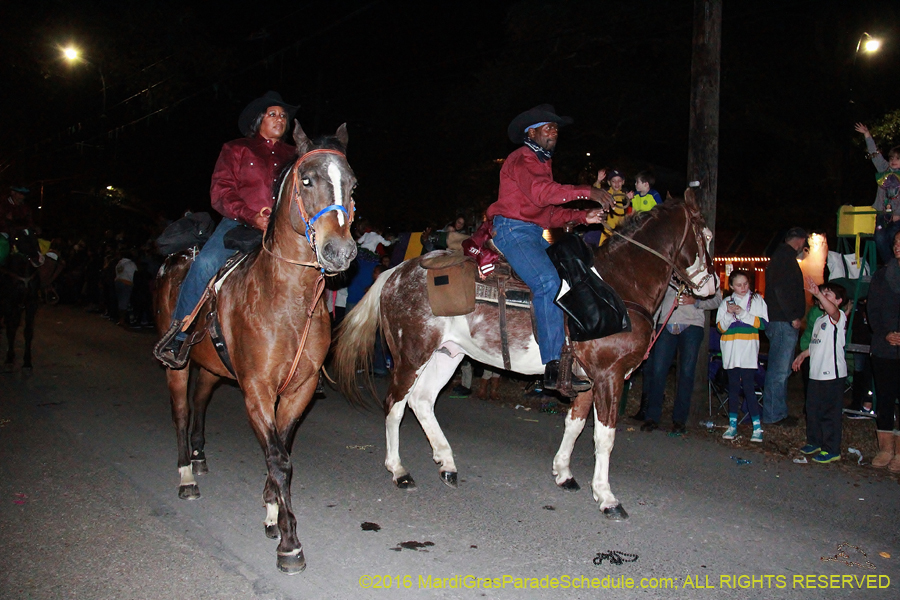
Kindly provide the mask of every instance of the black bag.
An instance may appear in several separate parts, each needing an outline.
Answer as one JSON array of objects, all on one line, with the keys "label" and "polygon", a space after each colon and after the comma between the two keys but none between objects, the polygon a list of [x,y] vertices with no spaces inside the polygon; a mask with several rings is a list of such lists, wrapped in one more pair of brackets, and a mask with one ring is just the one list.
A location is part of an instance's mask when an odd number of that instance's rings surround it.
[{"label": "black bag", "polygon": [[223,244],[225,248],[239,251],[248,255],[262,244],[262,236],[263,232],[255,228],[241,224],[233,228],[226,233],[223,239]]},{"label": "black bag", "polygon": [[156,244],[161,254],[170,255],[185,250],[194,246],[202,247],[211,236],[216,226],[210,215],[204,211],[199,213],[191,213],[169,225],[157,239]]},{"label": "black bag", "polygon": [[564,283],[562,289],[568,284],[569,288],[561,297],[558,293],[555,302],[569,317],[568,323],[570,336],[573,341],[585,341],[597,339],[618,333],[631,331],[631,321],[624,303],[612,287],[604,281],[600,277],[593,269],[593,252],[577,235],[565,235],[546,250]]}]

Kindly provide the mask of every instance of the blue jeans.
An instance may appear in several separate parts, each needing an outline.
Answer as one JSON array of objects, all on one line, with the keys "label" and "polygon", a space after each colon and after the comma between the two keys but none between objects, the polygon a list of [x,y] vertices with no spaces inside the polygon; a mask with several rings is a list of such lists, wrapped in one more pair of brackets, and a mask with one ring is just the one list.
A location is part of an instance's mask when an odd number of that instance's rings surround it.
[{"label": "blue jeans", "polygon": [[662,407],[667,376],[670,367],[677,352],[679,356],[676,396],[672,418],[673,423],[686,423],[689,414],[691,397],[693,392],[695,373],[699,351],[703,338],[704,328],[699,326],[689,326],[676,335],[663,328],[652,350],[652,362],[645,366],[645,376],[649,375],[648,404],[646,415],[647,419],[658,423],[661,418]]},{"label": "blue jeans", "polygon": [[[894,237],[900,230],[900,221],[889,221],[880,228],[876,228],[874,236],[878,257],[883,264],[889,264],[894,258],[892,247]],[[877,221],[880,225],[883,221],[883,215],[879,213]],[[871,267],[874,271],[874,266]]]},{"label": "blue jeans", "polygon": [[563,311],[553,302],[561,286],[561,281],[555,267],[546,252],[549,244],[543,237],[543,229],[538,225],[495,215],[493,222],[495,233],[493,240],[498,249],[502,252],[519,277],[528,285],[532,292],[532,300],[538,329],[536,335],[543,364],[560,358],[561,350],[564,340],[564,324]]},{"label": "blue jeans", "polygon": [[792,327],[791,322],[777,321],[770,321],[765,328],[765,333],[770,342],[766,375],[763,394],[763,409],[762,422],[767,423],[774,423],[780,421],[788,416],[787,403],[787,380],[791,372],[791,366],[799,336],[799,330]]},{"label": "blue jeans", "polygon": [[209,281],[218,271],[235,251],[224,247],[223,239],[226,233],[241,224],[237,220],[223,218],[209,239],[194,260],[180,288],[178,301],[174,312],[173,319],[182,320],[189,315],[199,301]]}]

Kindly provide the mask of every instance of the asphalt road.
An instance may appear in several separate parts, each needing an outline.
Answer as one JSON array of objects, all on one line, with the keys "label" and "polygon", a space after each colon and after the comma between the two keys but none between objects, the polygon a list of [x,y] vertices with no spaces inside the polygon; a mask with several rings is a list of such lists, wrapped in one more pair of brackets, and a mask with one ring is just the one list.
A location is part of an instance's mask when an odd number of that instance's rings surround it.
[{"label": "asphalt road", "polygon": [[[411,494],[394,489],[384,466],[383,422],[378,413],[357,411],[333,390],[313,405],[299,431],[294,451],[293,499],[309,568],[297,576],[282,575],[275,568],[275,542],[264,536],[261,494],[265,472],[262,454],[246,421],[240,391],[225,385],[216,392],[209,414],[207,452],[211,474],[199,478],[201,500],[179,501],[174,438],[163,373],[150,357],[153,335],[120,330],[104,320],[71,307],[44,307],[38,316],[34,370],[0,373],[0,598],[23,599],[515,598],[900,598],[900,487],[895,479],[873,476],[858,478],[832,466],[804,465],[735,451],[710,441],[704,431],[680,437],[620,429],[610,468],[613,490],[632,517],[623,524],[604,520],[587,488],[593,467],[590,424],[575,447],[573,470],[584,490],[573,494],[557,489],[549,471],[562,434],[562,416],[512,410],[476,400],[439,399],[437,411],[461,469],[457,491],[441,484],[423,433],[409,413],[401,430],[401,453],[420,488]],[[843,542],[863,549],[874,569],[820,560],[835,555]],[[612,550],[639,556],[634,562],[593,564],[595,555]],[[559,585],[553,589],[516,589],[516,578],[535,578],[524,584]],[[601,584],[633,582],[634,590],[589,588]],[[852,549],[846,562],[866,564],[866,558]],[[401,542],[430,543],[419,549],[398,549]],[[377,523],[380,531],[363,531],[363,522]],[[732,456],[752,460],[739,465]]]}]

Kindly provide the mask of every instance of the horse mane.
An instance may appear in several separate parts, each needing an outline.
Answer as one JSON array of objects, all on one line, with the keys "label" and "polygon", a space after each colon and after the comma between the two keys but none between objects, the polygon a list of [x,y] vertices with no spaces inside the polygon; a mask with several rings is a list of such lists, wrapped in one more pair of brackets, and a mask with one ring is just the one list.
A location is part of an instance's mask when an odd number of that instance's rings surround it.
[{"label": "horse mane", "polygon": [[[662,219],[668,218],[668,214],[677,207],[680,208],[683,203],[683,199],[677,198],[669,198],[664,203],[657,205],[653,210],[633,214],[620,221],[615,230],[618,233],[631,237],[639,230],[643,229],[647,221]],[[613,234],[599,250],[600,252],[612,253],[619,247],[629,243],[624,239]]]},{"label": "horse mane", "polygon": [[[274,199],[273,205],[271,207],[273,217],[277,212],[281,201],[283,185],[297,163],[305,153],[314,150],[322,149],[335,150],[345,154],[347,149],[342,142],[334,135],[323,135],[317,137],[311,141],[310,147],[302,154],[298,153],[295,159],[283,167],[275,181],[272,188]],[[273,234],[274,218],[270,218],[263,238],[269,240]]]}]

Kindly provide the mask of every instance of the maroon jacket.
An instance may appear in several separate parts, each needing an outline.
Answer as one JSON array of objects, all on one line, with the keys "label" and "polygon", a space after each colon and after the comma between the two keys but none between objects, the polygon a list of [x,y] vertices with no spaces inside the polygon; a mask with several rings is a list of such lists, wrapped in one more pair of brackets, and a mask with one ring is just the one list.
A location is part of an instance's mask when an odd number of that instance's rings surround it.
[{"label": "maroon jacket", "polygon": [[225,217],[237,220],[252,226],[253,220],[264,207],[273,207],[275,195],[274,183],[283,168],[296,157],[295,148],[279,141],[271,142],[260,136],[253,138],[243,138],[224,144],[214,170],[210,191],[212,207]]},{"label": "maroon jacket", "polygon": [[563,227],[567,222],[585,223],[585,211],[561,208],[557,206],[574,200],[590,198],[591,185],[577,186],[560,184],[553,181],[551,161],[541,163],[535,153],[528,146],[523,146],[508,156],[501,169],[498,200],[489,206],[487,213],[488,219],[498,215],[536,224],[544,228]]}]

